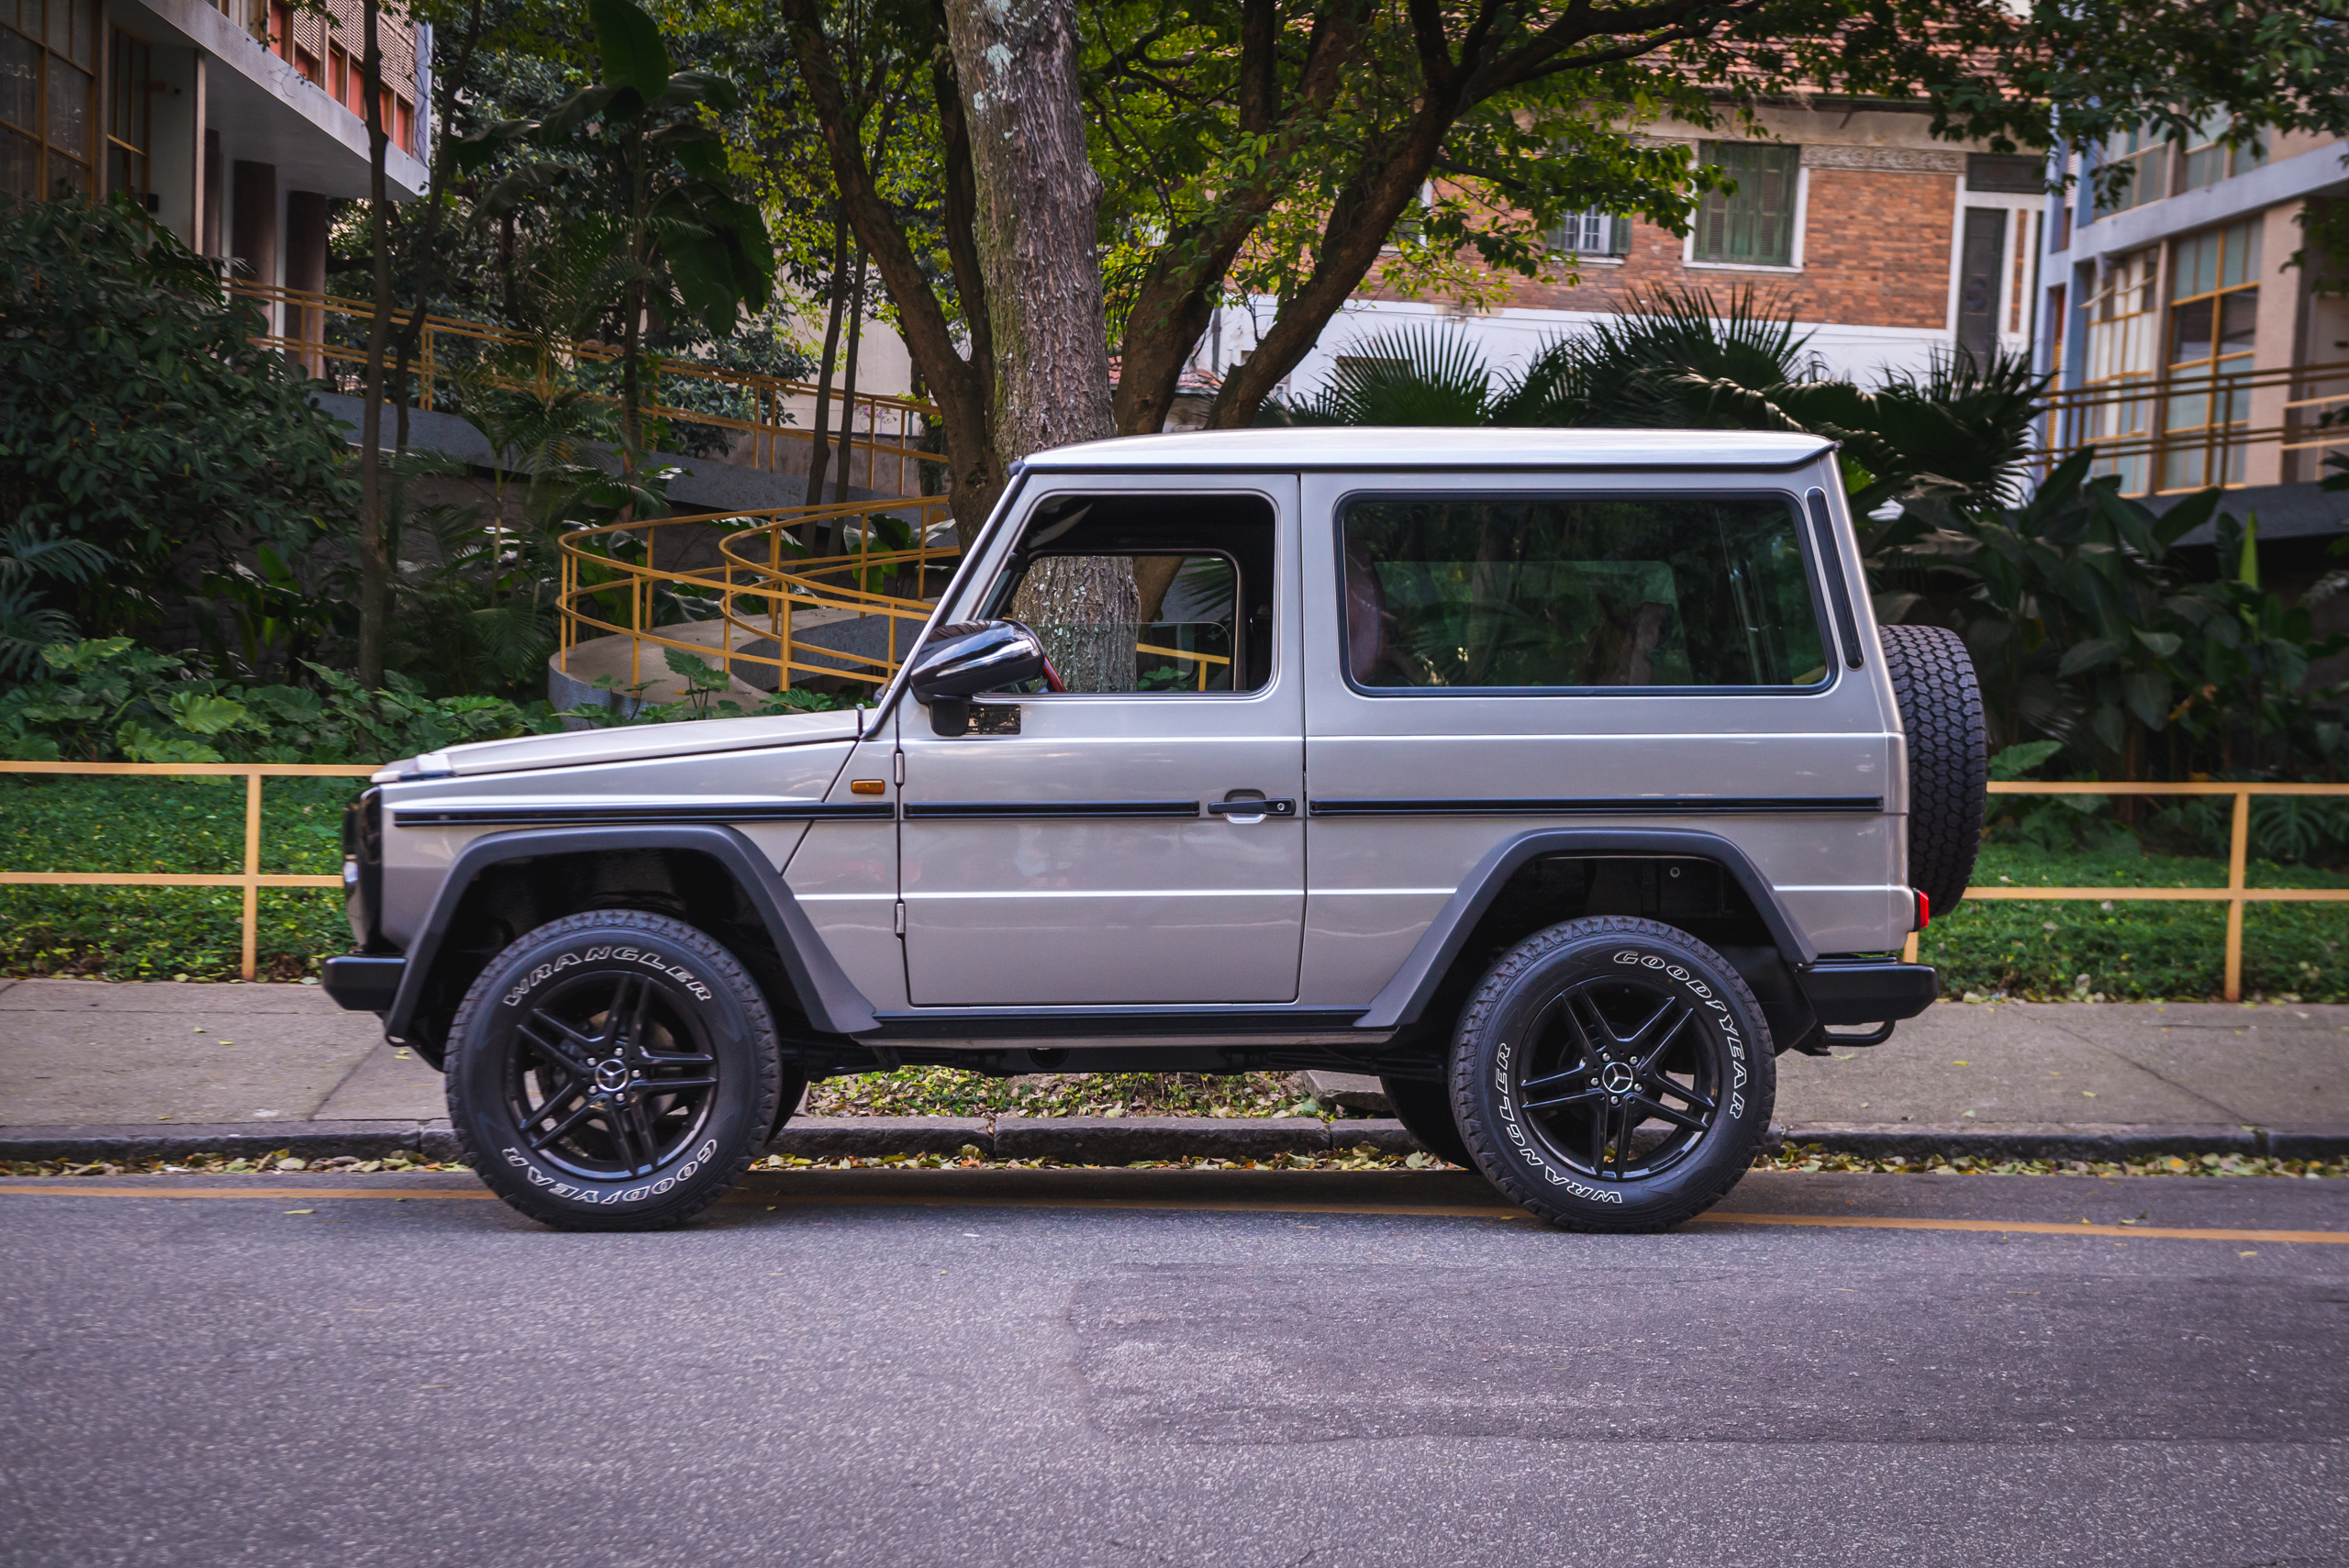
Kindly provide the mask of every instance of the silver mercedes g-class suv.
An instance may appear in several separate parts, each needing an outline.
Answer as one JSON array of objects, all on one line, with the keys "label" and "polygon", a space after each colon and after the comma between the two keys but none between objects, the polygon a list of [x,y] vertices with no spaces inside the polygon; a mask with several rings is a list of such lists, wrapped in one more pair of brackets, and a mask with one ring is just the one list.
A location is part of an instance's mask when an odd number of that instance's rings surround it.
[{"label": "silver mercedes g-class suv", "polygon": [[[1878,1040],[1934,999],[1935,972],[1898,958],[1907,936],[1964,891],[1981,827],[1986,767],[1980,699],[1963,644],[1942,629],[1875,625],[1831,443],[1806,436],[1715,431],[1266,429],[1104,440],[1027,460],[890,683],[858,710],[629,728],[462,746],[387,767],[349,812],[345,878],[357,952],[327,963],[325,987],[444,1071],[452,1121],[483,1179],[520,1211],[562,1228],[674,1226],[714,1201],[762,1151],[815,1078],[923,1062],[995,1073],[1330,1068],[1375,1073],[1419,1140],[1556,1225],[1588,1230],[1655,1230],[1713,1205],[1750,1165],[1772,1116],[1776,1053]],[[1099,658],[1099,630],[1010,619],[1024,577],[1052,557],[1113,557],[1148,582],[1130,667]],[[1050,654],[1091,638],[1099,690],[1063,690]]]}]

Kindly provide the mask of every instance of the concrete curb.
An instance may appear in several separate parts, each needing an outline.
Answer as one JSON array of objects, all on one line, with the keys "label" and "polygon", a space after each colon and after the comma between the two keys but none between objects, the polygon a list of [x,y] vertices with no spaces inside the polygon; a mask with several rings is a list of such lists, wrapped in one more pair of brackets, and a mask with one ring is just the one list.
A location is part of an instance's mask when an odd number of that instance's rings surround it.
[{"label": "concrete curb", "polygon": [[454,1158],[455,1140],[446,1122],[371,1121],[332,1122],[307,1121],[180,1125],[0,1127],[0,1161],[173,1159],[201,1151],[250,1158],[282,1151],[307,1159],[338,1157],[379,1158],[395,1152],[430,1153],[436,1159]]},{"label": "concrete curb", "polygon": [[[1367,1145],[1380,1153],[1408,1153],[1419,1147],[1397,1120],[1366,1118],[1326,1123],[1312,1118],[795,1118],[771,1147],[775,1153],[815,1159],[956,1153],[967,1144],[987,1158],[1040,1159],[1110,1165],[1186,1157],[1266,1160],[1282,1153],[1322,1154]],[[2314,1160],[2349,1158],[2349,1126],[2309,1125],[2274,1128],[2082,1125],[1815,1125],[1776,1126],[1769,1136],[1772,1149],[1797,1142],[1864,1158],[2118,1161],[2212,1152]],[[458,1158],[457,1138],[447,1122],[306,1122],[181,1125],[0,1127],[0,1161],[129,1161],[180,1158],[197,1151],[248,1158],[282,1151],[305,1159],[377,1158],[402,1151],[446,1162]]]},{"label": "concrete curb", "polygon": [[[1969,1158],[1998,1161],[2046,1160],[2108,1162],[2206,1153],[2256,1155],[2269,1153],[2263,1129],[2224,1125],[2150,1127],[2123,1125],[1960,1124],[1876,1125],[1816,1124],[1772,1128],[1772,1147],[1812,1143],[1828,1151],[1866,1158]],[[2334,1148],[2349,1147],[2349,1129],[2328,1129]],[[2297,1152],[2293,1158],[2319,1157]]]}]

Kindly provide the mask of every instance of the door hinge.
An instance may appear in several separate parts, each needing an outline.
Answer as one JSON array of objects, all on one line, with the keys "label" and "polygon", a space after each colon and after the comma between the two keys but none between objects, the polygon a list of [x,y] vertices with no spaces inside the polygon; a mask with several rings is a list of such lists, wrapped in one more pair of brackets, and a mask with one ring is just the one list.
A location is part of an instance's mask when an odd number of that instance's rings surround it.
[{"label": "door hinge", "polygon": [[901,787],[905,782],[905,754],[901,750],[893,753],[894,782]]},{"label": "door hinge", "polygon": [[894,926],[896,935],[903,937],[907,930],[907,917],[906,906],[903,901],[897,901],[895,906]]}]

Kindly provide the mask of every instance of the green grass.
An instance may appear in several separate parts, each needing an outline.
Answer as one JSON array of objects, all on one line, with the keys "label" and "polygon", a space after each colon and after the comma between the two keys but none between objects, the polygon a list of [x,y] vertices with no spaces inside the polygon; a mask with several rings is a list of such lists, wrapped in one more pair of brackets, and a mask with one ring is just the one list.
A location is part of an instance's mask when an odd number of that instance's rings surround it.
[{"label": "green grass", "polygon": [[[1920,942],[1920,958],[1941,968],[1944,995],[1994,995],[2055,1000],[2098,995],[2110,1000],[2210,999],[2222,992],[2225,915],[2223,905],[1975,900],[1936,918]],[[2244,995],[2317,1002],[2349,1001],[2349,905],[2251,905],[2244,913]],[[2097,851],[2057,854],[2017,845],[1985,845],[1973,879],[1976,885],[2100,886],[2225,886],[2223,860]],[[2254,861],[2246,870],[2249,886],[2349,887],[2349,873]]]},{"label": "green grass", "polygon": [[[1936,919],[1920,945],[1921,957],[1942,968],[1945,994],[2146,1000],[2214,997],[2222,990],[2224,908],[2210,905],[1970,902]],[[0,870],[233,873],[241,865],[244,799],[242,780],[0,776]],[[0,886],[0,973],[228,980],[238,974],[239,894],[234,889],[163,889]],[[2245,995],[2349,1002],[2349,905],[2253,906],[2245,914]],[[2224,885],[2225,865],[2218,859],[2085,851],[2057,855],[2009,844],[1986,845],[1974,880],[2029,885]],[[272,873],[334,874],[340,867],[340,811],[361,780],[282,778],[265,784],[262,870]],[[260,899],[259,954],[263,976],[287,980],[316,973],[320,960],[349,946],[339,891],[265,890]],[[2253,886],[2349,886],[2349,873],[2254,862],[2248,876]],[[910,1096],[954,1100],[956,1094],[927,1080]]]},{"label": "green grass", "polygon": [[[243,863],[245,791],[243,779],[0,776],[0,871],[235,873]],[[126,888],[21,885],[0,887],[0,974],[77,974],[125,980],[236,978],[239,969],[241,894],[235,888]],[[364,784],[362,780],[287,778],[264,783],[262,871],[271,873],[336,874],[340,866],[340,819],[342,804]],[[261,977],[284,981],[315,973],[322,957],[349,950],[339,890],[264,890],[259,895],[258,954]]]}]

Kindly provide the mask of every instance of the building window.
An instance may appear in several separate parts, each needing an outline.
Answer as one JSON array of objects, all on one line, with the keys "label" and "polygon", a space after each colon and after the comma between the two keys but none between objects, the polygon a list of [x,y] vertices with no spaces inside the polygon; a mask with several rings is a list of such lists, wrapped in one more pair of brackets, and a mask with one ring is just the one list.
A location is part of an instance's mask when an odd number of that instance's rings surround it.
[{"label": "building window", "polygon": [[109,85],[106,119],[106,188],[109,194],[128,194],[144,206],[152,185],[150,167],[153,83],[150,46],[119,29],[112,30],[109,44]]},{"label": "building window", "polygon": [[2245,450],[2238,436],[2248,422],[2250,394],[2239,378],[2254,367],[2258,293],[2260,218],[2254,218],[2174,242],[2167,395],[2165,400],[2161,489],[2167,490],[2241,483]]},{"label": "building window", "polygon": [[2046,172],[2043,160],[2035,157],[1974,153],[1966,156],[1966,190],[1973,194],[2000,193],[2041,195],[2046,190]]},{"label": "building window", "polygon": [[1735,192],[1709,194],[1698,211],[1692,259],[1700,263],[1788,267],[1793,261],[1800,151],[1797,147],[1755,143],[1705,142],[1702,161],[1721,171],[1736,183]]},{"label": "building window", "polygon": [[1594,210],[1570,215],[1545,233],[1545,242],[1551,253],[1584,256],[1624,256],[1630,250],[1630,219]]},{"label": "building window", "polygon": [[91,195],[95,155],[98,0],[0,0],[0,192],[41,198],[65,192]]},{"label": "building window", "polygon": [[2181,164],[2177,189],[2182,194],[2257,168],[2265,162],[2266,148],[2257,141],[2242,147],[2230,147],[2221,139],[2232,126],[2231,117],[2221,113],[2205,119],[2189,136]]},{"label": "building window", "polygon": [[2162,198],[2167,195],[2166,178],[2169,158],[2169,143],[2150,128],[2142,128],[2117,134],[2106,143],[2104,166],[2125,165],[2132,172],[2126,185],[2116,194],[2105,194],[2100,177],[2097,206],[2098,216],[2107,216]]},{"label": "building window", "polygon": [[2067,445],[2095,444],[2100,449],[2094,473],[2119,475],[2124,494],[2142,494],[2149,487],[2155,355],[2157,249],[2149,249],[2118,259],[2084,306],[2087,318],[2084,384],[2091,395],[2079,407],[2080,431]]}]

